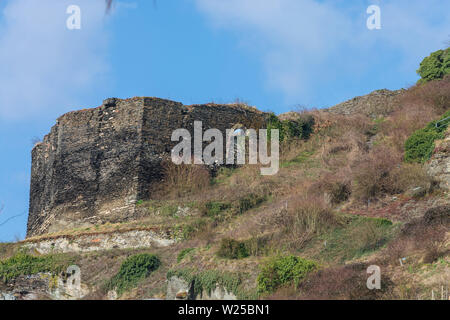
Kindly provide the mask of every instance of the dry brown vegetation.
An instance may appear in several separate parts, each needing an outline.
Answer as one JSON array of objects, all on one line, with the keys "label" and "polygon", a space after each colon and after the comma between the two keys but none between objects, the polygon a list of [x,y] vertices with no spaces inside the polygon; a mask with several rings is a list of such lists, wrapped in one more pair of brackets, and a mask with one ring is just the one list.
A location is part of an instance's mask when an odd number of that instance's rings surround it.
[{"label": "dry brown vegetation", "polygon": [[163,175],[162,182],[158,185],[158,189],[159,196],[166,199],[171,198],[181,198],[187,195],[199,192],[209,187],[211,178],[209,169],[205,165],[195,164],[183,164],[177,165],[170,161],[162,161],[162,169]]},{"label": "dry brown vegetation", "polygon": [[403,153],[404,149],[404,142],[414,131],[424,127],[429,122],[438,118],[449,108],[450,102],[450,77],[447,77],[440,81],[434,81],[421,85],[415,85],[404,92],[400,98],[398,107],[380,126],[381,135],[386,144],[394,148],[399,152]]},{"label": "dry brown vegetation", "polygon": [[284,288],[278,291],[269,298],[272,299],[281,299],[285,300],[289,299],[312,300],[326,300],[330,299],[337,300],[370,300],[379,299],[388,294],[392,289],[392,282],[387,276],[382,279],[383,286],[381,290],[372,291],[367,289],[366,284],[367,275],[366,271],[367,265],[360,263],[350,264],[350,265],[334,267],[320,270],[311,276],[297,288],[291,287]]},{"label": "dry brown vegetation", "polygon": [[274,216],[273,222],[276,228],[283,237],[284,242],[290,247],[299,249],[315,235],[318,235],[339,224],[338,219],[332,211],[330,207],[326,205],[322,198],[315,196],[301,196],[288,201],[288,208],[281,210],[278,214]]}]

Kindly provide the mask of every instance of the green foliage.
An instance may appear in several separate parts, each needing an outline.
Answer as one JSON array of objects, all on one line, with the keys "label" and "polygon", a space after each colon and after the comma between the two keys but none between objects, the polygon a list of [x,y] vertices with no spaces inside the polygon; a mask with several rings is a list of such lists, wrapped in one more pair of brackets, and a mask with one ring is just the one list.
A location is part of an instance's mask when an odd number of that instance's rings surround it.
[{"label": "green foliage", "polygon": [[420,68],[416,71],[422,78],[417,82],[421,83],[425,83],[432,80],[441,79],[446,75],[450,74],[450,47],[445,50],[439,50],[432,53],[427,57],[420,63]]},{"label": "green foliage", "polygon": [[214,217],[217,216],[223,212],[231,207],[231,204],[224,202],[212,201],[208,201],[205,205],[203,210],[203,214],[210,217]]},{"label": "green foliage", "polygon": [[267,245],[268,241],[268,237],[253,237],[243,241],[238,241],[233,239],[225,238],[221,240],[220,248],[217,253],[218,257],[229,259],[240,259],[245,258],[249,256],[258,256],[262,255],[267,254],[268,250]]},{"label": "green foliage", "polygon": [[147,207],[149,211],[157,213],[163,216],[174,217],[178,216],[177,215],[178,209],[178,204],[176,204],[164,201],[151,200],[149,201],[143,202],[139,205],[143,207],[143,205]]},{"label": "green foliage", "polygon": [[140,281],[147,277],[154,271],[158,269],[161,263],[158,257],[152,254],[145,254],[138,254],[128,257],[122,264],[119,271],[107,284],[107,288],[111,290],[116,289],[119,295],[131,288],[135,287],[138,283]]},{"label": "green foliage", "polygon": [[249,256],[249,252],[245,243],[232,239],[228,239],[224,238],[226,239],[222,239],[220,247],[218,253],[217,253],[219,257],[230,259],[238,259],[245,258]]},{"label": "green foliage", "polygon": [[186,225],[183,225],[180,227],[181,235],[180,235],[182,239],[187,240],[185,239],[190,239],[193,235],[203,230],[207,227],[208,223],[207,222],[204,218],[200,218],[194,220],[190,223]]},{"label": "green foliage", "polygon": [[314,118],[308,115],[306,116],[301,116],[296,120],[285,120],[281,121],[275,114],[271,114],[267,122],[268,138],[271,139],[270,130],[273,129],[279,129],[279,140],[283,141],[290,138],[295,138],[308,139],[313,130],[314,122]]},{"label": "green foliage", "polygon": [[450,109],[440,118],[437,128],[436,125],[437,121],[433,121],[428,124],[425,128],[417,130],[406,140],[405,145],[405,162],[412,162],[423,163],[428,160],[431,156],[435,147],[434,142],[439,139],[444,139],[444,133],[450,121],[450,118],[444,121],[440,121],[450,117]]},{"label": "green foliage", "polygon": [[185,257],[195,250],[195,248],[186,248],[181,250],[177,257],[177,261],[178,263],[182,261]]},{"label": "green foliage", "polygon": [[297,287],[300,282],[304,280],[307,275],[318,268],[318,266],[315,262],[291,255],[287,256],[277,256],[272,258],[261,266],[261,270],[257,278],[258,290],[261,293],[270,293],[282,286],[294,283]]},{"label": "green foliage", "polygon": [[252,193],[244,197],[239,199],[238,212],[241,214],[251,209],[256,207],[262,203],[263,202],[267,200],[267,196],[260,196]]},{"label": "green foliage", "polygon": [[22,275],[30,275],[40,273],[60,273],[68,267],[70,263],[68,259],[61,255],[49,255],[37,257],[21,252],[20,252],[10,258],[0,262],[0,280],[6,283],[15,278]]},{"label": "green foliage", "polygon": [[300,154],[293,159],[288,161],[285,161],[281,163],[281,167],[287,167],[295,165],[300,165],[304,164],[310,167],[314,167],[315,163],[314,159],[311,159],[315,152],[313,151],[302,151]]},{"label": "green foliage", "polygon": [[373,222],[375,226],[380,227],[387,227],[392,226],[393,222],[385,218],[367,217],[366,219],[369,221]]}]

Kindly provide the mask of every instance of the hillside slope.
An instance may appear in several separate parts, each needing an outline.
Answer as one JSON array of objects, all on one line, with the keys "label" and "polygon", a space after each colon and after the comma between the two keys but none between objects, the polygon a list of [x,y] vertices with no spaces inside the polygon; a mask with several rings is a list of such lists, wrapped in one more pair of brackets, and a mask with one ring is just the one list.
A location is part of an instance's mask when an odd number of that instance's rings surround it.
[{"label": "hillside slope", "polygon": [[[0,244],[0,299],[165,299],[224,299],[231,298],[254,299],[430,299],[443,291],[448,299],[448,285],[450,281],[450,198],[446,184],[450,159],[447,148],[448,137],[431,142],[434,149],[430,159],[424,163],[404,161],[405,142],[413,133],[442,118],[450,103],[450,78],[396,92],[379,91],[355,100],[354,107],[347,103],[325,110],[289,114],[290,119],[314,118],[311,135],[284,139],[281,148],[281,168],[275,176],[260,176],[259,166],[223,167],[205,183],[202,168],[181,167],[177,170],[167,170],[159,192],[152,200],[137,202],[138,219],[134,221],[101,224],[32,237],[18,243]],[[367,267],[377,265],[381,270],[381,289],[367,289]],[[129,259],[142,254],[155,254],[160,261],[150,270],[144,260],[129,267]],[[80,285],[73,287],[68,280],[73,276],[66,268],[71,265],[80,267]]]}]

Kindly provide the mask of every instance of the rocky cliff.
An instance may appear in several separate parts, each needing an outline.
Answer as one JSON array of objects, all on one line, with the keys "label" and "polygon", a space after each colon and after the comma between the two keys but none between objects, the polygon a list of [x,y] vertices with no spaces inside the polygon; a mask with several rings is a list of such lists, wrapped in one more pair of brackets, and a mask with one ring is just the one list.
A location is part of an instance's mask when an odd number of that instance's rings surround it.
[{"label": "rocky cliff", "polygon": [[203,131],[214,127],[224,132],[239,123],[248,128],[262,125],[266,118],[266,114],[245,105],[222,105],[212,104],[185,106],[177,102],[155,98],[142,97],[123,100],[113,98],[105,100],[100,107],[67,113],[59,118],[47,136],[33,148],[29,214],[27,230],[27,237],[72,228],[90,226],[107,222],[119,222],[134,219],[136,201],[150,198],[153,184],[161,178],[161,162],[177,142],[171,142],[171,134],[175,129],[184,128],[192,132],[194,121],[203,121]]},{"label": "rocky cliff", "polygon": [[450,132],[450,126],[445,133],[445,138],[441,140],[436,141],[435,145],[435,149],[431,158],[426,164],[426,168],[429,175],[433,177],[438,183],[440,188],[447,191],[450,191]]}]

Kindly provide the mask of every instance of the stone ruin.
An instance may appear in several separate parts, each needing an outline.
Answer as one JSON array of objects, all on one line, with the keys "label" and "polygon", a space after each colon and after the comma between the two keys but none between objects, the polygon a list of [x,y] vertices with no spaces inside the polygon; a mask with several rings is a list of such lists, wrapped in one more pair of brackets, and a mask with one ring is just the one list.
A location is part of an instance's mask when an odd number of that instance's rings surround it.
[{"label": "stone ruin", "polygon": [[109,222],[114,223],[136,219],[136,203],[140,200],[151,199],[153,186],[162,178],[161,161],[168,156],[176,142],[171,142],[171,135],[174,130],[180,128],[188,129],[192,134],[194,121],[202,121],[204,131],[211,128],[216,128],[224,132],[238,124],[248,128],[261,128],[267,118],[267,114],[245,105],[239,104],[228,105],[210,104],[186,106],[178,102],[148,97],[139,97],[124,100],[114,98],[106,99],[100,107],[66,113],[57,119],[56,123],[42,141],[34,146],[32,153],[32,164],[29,213],[27,228],[27,237],[78,227],[84,227]]}]

